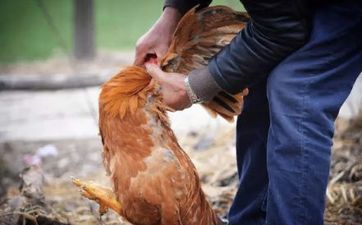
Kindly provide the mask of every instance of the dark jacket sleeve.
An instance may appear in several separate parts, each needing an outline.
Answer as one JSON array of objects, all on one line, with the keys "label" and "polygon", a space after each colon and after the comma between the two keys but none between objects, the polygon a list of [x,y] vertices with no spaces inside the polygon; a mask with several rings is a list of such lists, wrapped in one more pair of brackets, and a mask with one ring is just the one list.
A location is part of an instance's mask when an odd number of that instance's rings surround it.
[{"label": "dark jacket sleeve", "polygon": [[[219,86],[219,87],[228,92],[234,94],[266,77],[277,64],[290,54],[298,49],[307,41],[310,31],[307,1],[303,0],[242,0],[244,6],[251,18],[245,29],[240,32],[233,41],[209,61],[208,69],[209,73]],[[191,86],[201,86],[196,84]]]},{"label": "dark jacket sleeve", "polygon": [[172,7],[178,9],[178,10],[182,15],[184,14],[190,9],[197,5],[200,5],[200,7],[205,7],[209,5],[212,1],[213,0],[165,0],[164,4],[164,8],[167,7]]}]

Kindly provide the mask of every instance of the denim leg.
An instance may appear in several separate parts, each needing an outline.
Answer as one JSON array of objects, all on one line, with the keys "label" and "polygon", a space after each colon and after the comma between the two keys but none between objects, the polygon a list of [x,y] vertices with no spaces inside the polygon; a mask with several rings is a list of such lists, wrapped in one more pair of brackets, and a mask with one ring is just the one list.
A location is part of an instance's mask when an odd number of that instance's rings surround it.
[{"label": "denim leg", "polygon": [[266,224],[275,225],[322,225],[325,205],[325,193],[328,179],[330,162],[330,152],[334,130],[334,121],[342,104],[348,95],[355,81],[362,69],[362,4],[347,1],[318,9],[313,22],[313,29],[310,40],[306,45],[291,55],[275,68],[268,78],[267,93],[269,102],[270,120],[267,149],[267,162],[269,181],[267,200]]},{"label": "denim leg", "polygon": [[266,94],[266,82],[263,82],[250,88],[250,93],[245,99],[244,109],[242,115],[238,117],[237,126],[237,139],[236,143],[237,153],[237,161],[240,183],[240,185],[229,214],[229,220],[230,224],[235,225],[241,224],[246,225],[264,224],[265,220],[265,210],[263,210],[263,203],[266,195],[268,179],[266,167],[266,146],[269,123],[269,115],[268,104]]}]

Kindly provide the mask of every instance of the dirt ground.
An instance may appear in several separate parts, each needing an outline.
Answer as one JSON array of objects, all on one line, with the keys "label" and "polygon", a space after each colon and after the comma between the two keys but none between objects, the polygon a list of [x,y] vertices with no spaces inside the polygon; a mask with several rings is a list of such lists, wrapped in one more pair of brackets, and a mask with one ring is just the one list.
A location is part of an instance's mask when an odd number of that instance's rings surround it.
[{"label": "dirt ground", "polygon": [[[101,141],[98,139],[87,139],[78,141],[74,140],[55,141],[51,144],[57,149],[59,154],[55,156],[44,156],[39,164],[45,176],[45,182],[44,189],[45,197],[51,204],[54,211],[54,217],[59,217],[71,224],[128,224],[125,222],[119,222],[119,218],[112,212],[110,212],[100,218],[96,204],[82,197],[81,196],[78,189],[71,183],[71,177],[81,178],[85,180],[92,180],[99,184],[110,185],[104,171],[101,156]],[[234,131],[231,127],[224,130],[219,134],[210,136],[206,131],[190,131],[183,136],[179,138],[181,144],[191,157],[199,172],[204,185],[204,189],[220,215],[225,215],[232,198],[236,185],[236,172],[234,152]],[[4,143],[0,145],[1,153],[3,156],[0,171],[2,178],[1,190],[3,197],[11,197],[18,194],[18,188],[20,181],[19,175],[23,169],[29,164],[23,157],[36,155],[36,150],[49,144],[49,142],[25,143],[27,142],[15,142],[13,143]],[[3,204],[1,209],[6,210],[6,204]]]},{"label": "dirt ground", "polygon": [[[44,187],[45,198],[50,204],[53,210],[52,217],[66,224],[128,224],[111,211],[101,217],[97,211],[98,205],[82,197],[77,188],[72,185],[70,177],[75,177],[94,181],[98,183],[110,186],[101,162],[101,145],[98,139],[56,141],[51,144],[59,151],[56,155],[44,156],[39,164],[45,176],[45,183]],[[325,218],[327,225],[348,224],[362,224],[362,119],[353,121],[347,126],[345,120],[337,124],[338,131],[335,136],[329,188],[327,194],[327,207]],[[234,148],[234,128],[230,127],[212,135],[203,131],[191,130],[179,138],[180,143],[190,156],[197,168],[205,191],[214,208],[220,216],[225,216],[237,187],[237,177]],[[36,150],[50,143],[24,143],[18,142],[16,143],[4,143],[0,145],[2,160],[0,171],[1,177],[1,190],[3,198],[1,206],[0,220],[8,218],[6,212],[6,199],[18,195],[18,187],[20,180],[18,175],[28,164],[23,155],[34,155]],[[35,210],[23,209],[22,213],[27,213],[34,216],[42,214]]]}]

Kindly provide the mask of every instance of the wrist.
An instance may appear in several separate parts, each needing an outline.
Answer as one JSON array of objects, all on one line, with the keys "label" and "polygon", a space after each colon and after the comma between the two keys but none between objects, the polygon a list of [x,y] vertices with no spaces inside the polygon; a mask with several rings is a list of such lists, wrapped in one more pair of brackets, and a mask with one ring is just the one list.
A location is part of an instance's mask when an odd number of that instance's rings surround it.
[{"label": "wrist", "polygon": [[182,16],[182,15],[179,11],[178,9],[171,7],[167,7],[163,10],[162,17],[166,17],[164,18],[172,21],[178,23]]},{"label": "wrist", "polygon": [[165,29],[170,32],[173,33],[177,26],[179,21],[180,21],[182,16],[180,12],[175,8],[171,7],[166,7],[160,17],[158,23]]}]

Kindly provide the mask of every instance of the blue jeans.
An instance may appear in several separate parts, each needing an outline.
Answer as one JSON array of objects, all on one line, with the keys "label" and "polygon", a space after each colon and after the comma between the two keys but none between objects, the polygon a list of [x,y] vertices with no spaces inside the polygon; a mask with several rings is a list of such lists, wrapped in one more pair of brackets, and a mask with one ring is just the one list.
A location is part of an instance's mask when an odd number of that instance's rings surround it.
[{"label": "blue jeans", "polygon": [[277,66],[265,80],[254,86],[250,87],[250,94],[246,98],[244,110],[237,123],[237,157],[240,185],[229,214],[230,225],[259,225],[263,224],[278,225],[323,225],[323,214],[325,206],[325,193],[328,179],[330,162],[332,139],[334,132],[334,122],[341,106],[347,97],[358,75],[362,70],[362,4],[344,1],[342,3],[330,4],[317,10],[313,19],[313,26],[310,39],[307,44],[289,56]]}]

